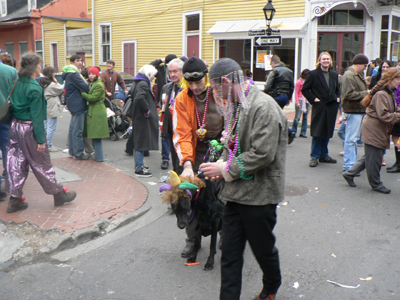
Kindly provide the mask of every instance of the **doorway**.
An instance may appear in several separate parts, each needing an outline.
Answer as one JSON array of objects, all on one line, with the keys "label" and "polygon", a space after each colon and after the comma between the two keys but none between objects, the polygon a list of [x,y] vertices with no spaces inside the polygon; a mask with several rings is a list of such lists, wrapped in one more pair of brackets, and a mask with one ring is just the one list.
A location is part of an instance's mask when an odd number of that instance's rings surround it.
[{"label": "doorway", "polygon": [[318,32],[318,56],[323,52],[328,52],[332,56],[333,64],[333,70],[339,74],[343,74],[351,64],[353,58],[356,54],[363,53],[364,36],[364,32],[344,32],[340,33],[336,32]]}]

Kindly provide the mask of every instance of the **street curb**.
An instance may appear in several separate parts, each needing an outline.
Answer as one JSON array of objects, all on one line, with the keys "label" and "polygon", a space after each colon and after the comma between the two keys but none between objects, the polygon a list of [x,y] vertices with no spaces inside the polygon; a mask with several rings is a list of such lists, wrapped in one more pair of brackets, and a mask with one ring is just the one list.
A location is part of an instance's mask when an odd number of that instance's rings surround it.
[{"label": "street curb", "polygon": [[73,248],[78,245],[89,241],[119,228],[135,220],[143,215],[149,211],[152,207],[150,207],[140,212],[134,211],[111,222],[107,219],[101,219],[96,222],[95,225],[82,229],[76,231],[72,233],[64,234],[57,237],[45,246],[39,250],[39,254],[50,254],[54,252],[68,249]]}]

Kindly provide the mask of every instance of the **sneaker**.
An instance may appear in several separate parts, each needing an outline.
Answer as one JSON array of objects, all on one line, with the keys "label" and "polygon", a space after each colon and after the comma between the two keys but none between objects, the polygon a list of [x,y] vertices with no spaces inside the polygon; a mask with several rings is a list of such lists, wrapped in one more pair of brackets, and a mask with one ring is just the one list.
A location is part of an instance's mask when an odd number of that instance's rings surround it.
[{"label": "sneaker", "polygon": [[342,151],[340,152],[339,153],[340,156],[344,156],[344,151]]},{"label": "sneaker", "polygon": [[62,150],[63,153],[69,153],[69,148],[65,148],[67,149]]},{"label": "sneaker", "polygon": [[329,156],[325,158],[319,158],[319,162],[326,163],[337,163],[337,160],[334,159]]},{"label": "sneaker", "polygon": [[49,147],[48,146],[48,151],[51,152],[58,152],[58,149],[56,148],[52,145]]},{"label": "sneaker", "polygon": [[143,166],[140,170],[136,170],[135,173],[136,176],[141,177],[150,177],[152,176],[152,172],[149,171],[149,169],[147,169]]},{"label": "sneaker", "polygon": [[376,189],[372,189],[375,191],[385,194],[388,194],[392,191],[384,186],[381,187]]},{"label": "sneaker", "polygon": [[73,201],[76,198],[77,194],[75,191],[70,192],[65,188],[62,189],[64,190],[60,192],[55,195],[54,196],[54,206],[62,206],[64,203]]},{"label": "sneaker", "polygon": [[316,159],[311,159],[309,166],[312,167],[316,167],[318,164],[318,160]]},{"label": "sneaker", "polygon": [[79,157],[75,157],[77,156],[73,157],[77,160],[87,160],[91,158],[91,155],[89,154],[83,154]]},{"label": "sneaker", "polygon": [[20,210],[24,210],[24,209],[28,208],[28,204],[25,202],[25,197],[18,198],[12,197],[10,197],[9,204],[7,208],[7,213],[12,213],[16,212]]},{"label": "sneaker", "polygon": [[306,137],[308,136],[300,134],[300,137],[304,138],[308,138]]},{"label": "sneaker", "polygon": [[161,165],[161,169],[166,170],[164,169],[168,169],[169,165],[169,161],[162,161]]},{"label": "sneaker", "polygon": [[351,176],[345,175],[343,172],[342,174],[343,178],[344,178],[350,187],[356,187],[356,184],[354,182],[354,178]]}]

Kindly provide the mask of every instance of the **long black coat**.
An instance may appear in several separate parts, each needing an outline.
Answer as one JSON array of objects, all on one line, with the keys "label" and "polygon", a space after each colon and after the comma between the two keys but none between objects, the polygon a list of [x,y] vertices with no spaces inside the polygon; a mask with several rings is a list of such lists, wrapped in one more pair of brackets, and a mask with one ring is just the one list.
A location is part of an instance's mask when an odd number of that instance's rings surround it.
[{"label": "long black coat", "polygon": [[[159,134],[158,115],[157,108],[155,102],[154,96],[151,90],[151,84],[143,80],[142,80],[137,82],[133,94],[133,113],[132,115],[133,129],[134,147],[136,151],[154,150],[158,150],[158,138]],[[149,117],[147,118],[143,115],[150,109]]]},{"label": "long black coat", "polygon": [[[339,103],[336,101],[340,96],[340,92],[338,78],[338,74],[330,69],[329,72],[329,88],[322,71],[321,68],[317,68],[309,73],[302,87],[302,93],[304,96],[312,106],[311,131],[311,137],[332,138],[334,132]],[[319,98],[321,102],[315,102],[315,98]]]}]

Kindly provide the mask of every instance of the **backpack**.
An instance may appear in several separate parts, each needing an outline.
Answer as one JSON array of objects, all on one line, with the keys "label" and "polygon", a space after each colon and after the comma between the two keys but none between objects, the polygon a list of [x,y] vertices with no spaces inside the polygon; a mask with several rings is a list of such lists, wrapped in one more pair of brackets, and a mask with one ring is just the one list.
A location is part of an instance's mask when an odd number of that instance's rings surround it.
[{"label": "backpack", "polygon": [[132,118],[133,114],[134,99],[133,99],[135,87],[137,82],[135,80],[132,84],[129,92],[124,106],[121,112],[122,115],[126,117]]}]

